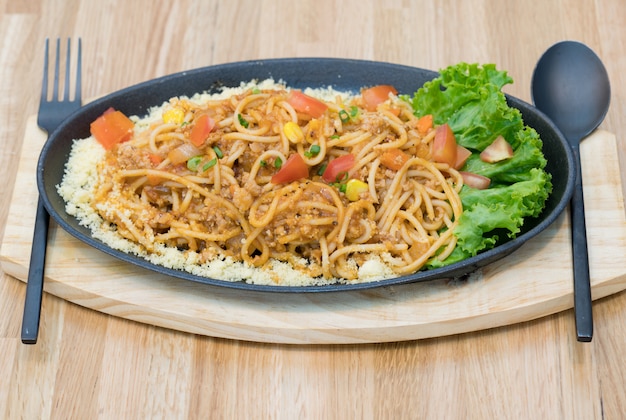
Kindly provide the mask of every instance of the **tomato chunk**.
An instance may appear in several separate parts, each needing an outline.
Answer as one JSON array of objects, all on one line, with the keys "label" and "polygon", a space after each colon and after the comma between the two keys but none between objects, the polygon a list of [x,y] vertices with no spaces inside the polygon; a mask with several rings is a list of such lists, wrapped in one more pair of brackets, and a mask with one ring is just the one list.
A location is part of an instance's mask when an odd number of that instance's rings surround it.
[{"label": "tomato chunk", "polygon": [[191,143],[198,147],[202,145],[207,138],[210,132],[212,131],[216,124],[214,120],[206,114],[202,114],[197,118],[193,127],[190,133],[190,139]]},{"label": "tomato chunk", "polygon": [[365,108],[369,111],[375,111],[378,105],[389,99],[389,94],[392,93],[397,96],[397,90],[393,86],[389,85],[378,85],[363,90],[361,93]]},{"label": "tomato chunk", "polygon": [[309,168],[302,157],[298,152],[289,157],[285,163],[283,164],[278,172],[271,177],[271,182],[275,184],[289,183],[303,178],[307,178],[309,174]]},{"label": "tomato chunk", "polygon": [[482,190],[488,188],[491,182],[489,178],[481,175],[469,172],[465,172],[461,171],[460,173],[463,178],[464,184],[472,188],[478,189]]},{"label": "tomato chunk", "polygon": [[354,166],[355,162],[355,156],[352,154],[347,154],[331,160],[328,164],[322,176],[325,181],[330,183],[339,181],[344,178],[344,174],[348,175],[349,170]]},{"label": "tomato chunk", "polygon": [[467,160],[472,153],[471,151],[466,148],[462,146],[457,144],[456,162],[455,163],[454,168],[458,170],[462,168],[465,164]]},{"label": "tomato chunk", "polygon": [[287,102],[298,112],[309,115],[314,118],[320,118],[328,108],[326,104],[319,100],[303,93],[297,90],[291,90],[287,97]]},{"label": "tomato chunk", "polygon": [[500,135],[487,147],[481,152],[480,157],[481,160],[488,163],[493,163],[508,159],[513,157],[513,151],[512,146],[508,143],[504,137]]},{"label": "tomato chunk", "polygon": [[133,133],[134,123],[125,115],[120,111],[109,108],[90,125],[90,132],[102,145],[105,149],[109,150],[116,145],[122,142],[127,141],[132,137]]},{"label": "tomato chunk", "polygon": [[457,143],[453,132],[447,123],[437,127],[432,148],[432,159],[436,162],[443,163],[447,163],[450,167],[454,167],[457,157]]},{"label": "tomato chunk", "polygon": [[430,130],[433,126],[433,116],[432,114],[428,114],[419,118],[417,122],[417,127],[418,132],[421,136],[425,136]]},{"label": "tomato chunk", "polygon": [[150,161],[154,166],[158,166],[163,160],[163,159],[160,155],[152,153],[151,152],[148,156],[148,157]]},{"label": "tomato chunk", "polygon": [[395,148],[384,152],[381,156],[380,160],[381,164],[388,168],[396,171],[402,168],[406,162],[410,159],[410,155],[399,149]]}]

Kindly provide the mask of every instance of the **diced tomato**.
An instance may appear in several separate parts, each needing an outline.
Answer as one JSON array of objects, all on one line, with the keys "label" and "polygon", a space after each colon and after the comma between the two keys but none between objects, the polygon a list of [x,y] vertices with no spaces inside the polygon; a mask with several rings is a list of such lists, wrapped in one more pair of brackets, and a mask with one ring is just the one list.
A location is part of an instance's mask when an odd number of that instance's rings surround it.
[{"label": "diced tomato", "polygon": [[486,148],[481,152],[480,157],[481,160],[488,163],[493,163],[508,159],[513,157],[513,150],[511,145],[500,135]]},{"label": "diced tomato", "polygon": [[202,114],[197,118],[193,127],[190,133],[190,139],[191,143],[198,147],[202,145],[207,138],[210,132],[212,131],[216,124],[214,120],[206,114]]},{"label": "diced tomato", "polygon": [[397,90],[393,86],[389,85],[378,85],[362,90],[361,94],[364,104],[365,108],[369,111],[375,111],[378,105],[389,99],[389,94],[392,93],[397,96]]},{"label": "diced tomato", "polygon": [[453,168],[456,162],[457,146],[456,140],[453,132],[447,123],[437,127],[432,148],[432,158],[435,162],[446,163]]},{"label": "diced tomato", "polygon": [[133,134],[134,123],[125,115],[121,112],[112,108],[109,108],[99,117],[95,121],[91,123],[90,128],[91,134],[101,143],[104,148],[108,150],[117,144],[129,140]]},{"label": "diced tomato", "polygon": [[410,155],[399,149],[395,148],[386,151],[381,155],[380,162],[388,168],[396,171],[402,168],[406,162],[410,159]]},{"label": "diced tomato", "polygon": [[354,166],[355,162],[355,156],[352,154],[347,154],[331,160],[328,164],[322,176],[325,181],[330,183],[335,182],[339,180],[343,177],[343,174],[347,174],[352,167]]},{"label": "diced tomato", "polygon": [[309,115],[314,118],[320,118],[328,108],[326,104],[319,100],[303,93],[297,90],[291,90],[287,97],[287,102],[298,112]]},{"label": "diced tomato", "polygon": [[454,168],[458,170],[462,168],[465,164],[467,160],[472,153],[471,151],[466,148],[462,146],[457,144],[456,162],[455,163]]},{"label": "diced tomato", "polygon": [[157,154],[152,153],[148,155],[148,157],[150,161],[154,166],[158,166],[163,160],[163,158]]},{"label": "diced tomato", "polygon": [[417,122],[417,128],[418,132],[421,136],[425,136],[430,130],[433,126],[433,116],[432,114],[428,114],[419,118]]},{"label": "diced tomato", "polygon": [[489,178],[481,175],[469,172],[465,172],[461,171],[460,173],[463,178],[464,184],[472,188],[478,189],[482,190],[488,188],[491,182]]},{"label": "diced tomato", "polygon": [[303,178],[307,178],[309,174],[309,168],[302,157],[298,152],[289,157],[276,174],[271,177],[271,182],[275,184],[289,183]]}]

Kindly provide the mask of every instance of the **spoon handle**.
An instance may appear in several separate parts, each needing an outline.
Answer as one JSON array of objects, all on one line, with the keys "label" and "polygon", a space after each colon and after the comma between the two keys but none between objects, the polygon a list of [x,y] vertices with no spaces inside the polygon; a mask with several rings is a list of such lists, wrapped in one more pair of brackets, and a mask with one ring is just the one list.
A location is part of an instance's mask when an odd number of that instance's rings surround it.
[{"label": "spoon handle", "polygon": [[579,146],[573,147],[577,170],[573,194],[570,204],[570,208],[572,232],[572,245],[574,277],[574,307],[577,336],[578,341],[583,342],[591,342],[593,334],[592,303],[591,292],[588,253],[587,240],[581,167]]}]

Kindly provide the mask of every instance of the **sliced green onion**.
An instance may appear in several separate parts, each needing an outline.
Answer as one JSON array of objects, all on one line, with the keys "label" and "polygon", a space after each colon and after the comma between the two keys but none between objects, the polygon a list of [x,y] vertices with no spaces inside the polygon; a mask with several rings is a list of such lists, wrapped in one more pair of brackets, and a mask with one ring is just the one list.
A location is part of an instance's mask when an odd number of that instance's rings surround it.
[{"label": "sliced green onion", "polygon": [[342,183],[346,182],[349,178],[349,174],[347,171],[343,171],[339,173],[338,173],[336,177],[336,182],[338,183]]},{"label": "sliced green onion", "polygon": [[261,93],[261,91],[258,87],[254,87],[253,89],[252,87],[252,94],[257,94]]},{"label": "sliced green onion", "polygon": [[346,191],[347,186],[347,182],[337,182],[339,181],[330,184],[330,185],[336,188],[341,192],[345,193]]},{"label": "sliced green onion", "polygon": [[317,172],[317,175],[322,176],[324,173],[327,167],[327,163],[323,163],[319,168]]},{"label": "sliced green onion", "polygon": [[358,107],[353,105],[350,109],[350,114],[351,118],[355,118],[358,115],[359,111]]},{"label": "sliced green onion", "polygon": [[237,114],[237,117],[239,122],[244,128],[248,128],[249,127],[249,123],[248,122],[241,114]]},{"label": "sliced green onion", "polygon": [[321,151],[321,147],[319,145],[315,144],[313,144],[309,149],[309,150],[304,153],[305,157],[307,157],[309,158],[317,156],[320,152]]},{"label": "sliced green onion", "polygon": [[214,158],[212,159],[204,165],[203,166],[203,171],[205,171],[211,168],[217,164],[217,160],[218,159]]},{"label": "sliced green onion", "polygon": [[338,112],[339,117],[343,123],[347,123],[350,119],[350,117],[346,110],[342,110]]},{"label": "sliced green onion", "polygon": [[202,160],[202,156],[197,156],[190,158],[187,162],[187,168],[191,171],[195,171],[199,168],[198,167]]},{"label": "sliced green onion", "polygon": [[277,156],[274,162],[274,167],[278,169],[280,169],[282,167],[282,163],[283,163],[281,158]]},{"label": "sliced green onion", "polygon": [[267,166],[267,162],[265,160],[261,160],[259,163],[261,167],[265,167]]},{"label": "sliced green onion", "polygon": [[338,139],[341,137],[337,134],[333,135],[329,138],[332,139]]},{"label": "sliced green onion", "polygon": [[216,154],[219,159],[223,158],[223,153],[219,147],[218,146],[214,146],[213,149],[214,150]]}]

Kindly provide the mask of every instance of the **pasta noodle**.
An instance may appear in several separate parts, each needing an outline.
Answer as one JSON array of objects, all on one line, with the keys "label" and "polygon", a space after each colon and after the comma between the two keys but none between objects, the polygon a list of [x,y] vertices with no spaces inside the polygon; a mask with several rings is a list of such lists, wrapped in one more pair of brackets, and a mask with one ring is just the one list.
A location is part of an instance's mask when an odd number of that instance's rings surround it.
[{"label": "pasta noodle", "polygon": [[[228,97],[197,102],[184,98],[172,98],[150,122],[139,120],[133,138],[113,147],[98,164],[96,185],[90,204],[105,222],[121,236],[143,248],[149,254],[162,245],[186,253],[196,253],[198,265],[227,257],[264,271],[275,261],[284,261],[308,277],[359,281],[359,270],[369,259],[380,261],[397,276],[417,272],[432,258],[446,258],[457,244],[452,232],[463,210],[458,194],[464,182],[459,172],[445,164],[433,162],[430,157],[435,128],[421,135],[411,106],[393,95],[374,111],[368,111],[360,96],[327,98],[321,102],[328,108],[321,116],[315,117],[295,107],[289,99],[290,88],[277,86],[269,89],[250,88]],[[281,183],[274,178],[278,172],[289,170],[288,164],[293,155],[300,155],[309,175]],[[207,115],[215,126],[200,144],[193,144],[191,137],[200,115]],[[353,158],[353,163],[330,181],[326,177],[333,160]],[[383,156],[389,150],[407,157],[399,168],[388,167]],[[357,180],[358,192],[350,191],[352,180]]]}]

